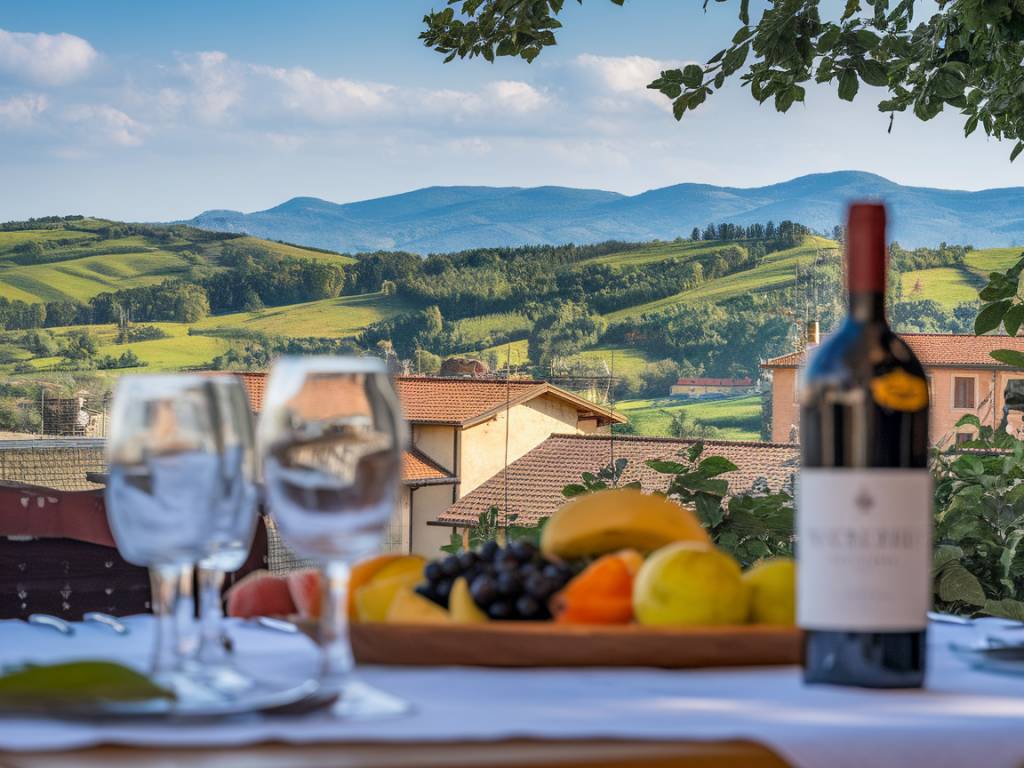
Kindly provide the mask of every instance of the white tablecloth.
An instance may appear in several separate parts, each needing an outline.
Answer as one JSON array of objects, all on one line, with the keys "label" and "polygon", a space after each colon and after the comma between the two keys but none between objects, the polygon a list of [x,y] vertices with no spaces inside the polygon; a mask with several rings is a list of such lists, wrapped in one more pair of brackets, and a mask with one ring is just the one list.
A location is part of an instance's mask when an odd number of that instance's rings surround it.
[{"label": "white tablecloth", "polygon": [[[346,722],[322,713],[301,717],[250,717],[208,724],[114,723],[76,723],[33,718],[0,718],[0,751],[69,749],[105,743],[157,746],[241,745],[273,740],[297,743],[414,740],[466,741],[514,738],[696,740],[751,739],[771,747],[795,766],[870,767],[898,766],[1016,768],[1024,764],[1024,679],[970,671],[945,649],[951,639],[969,641],[978,629],[942,625],[932,626],[927,690],[886,692],[802,685],[797,668],[681,671],[642,669],[507,670],[462,668],[360,668],[358,678],[413,702],[415,713],[392,721]],[[30,661],[105,657],[143,666],[148,656],[150,617],[132,617],[130,635],[120,638],[101,626],[81,625],[72,639],[45,628],[12,621],[0,621],[0,666]],[[309,640],[235,622],[232,629],[242,666],[264,674],[298,677],[312,675],[317,654]]]}]

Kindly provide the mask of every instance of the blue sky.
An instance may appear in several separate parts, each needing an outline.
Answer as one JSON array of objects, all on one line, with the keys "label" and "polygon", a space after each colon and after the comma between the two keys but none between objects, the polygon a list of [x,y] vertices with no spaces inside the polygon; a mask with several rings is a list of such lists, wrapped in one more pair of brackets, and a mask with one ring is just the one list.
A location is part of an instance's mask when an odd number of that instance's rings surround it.
[{"label": "blue sky", "polygon": [[301,194],[346,202],[437,184],[560,185],[601,188],[630,193],[686,181],[754,187],[808,173],[851,168],[879,173],[902,183],[971,189],[1022,184],[1024,165],[1007,163],[1009,147],[976,134],[964,141],[958,115],[948,113],[925,125],[901,115],[891,136],[868,88],[850,105],[823,89],[809,89],[807,102],[783,117],[755,103],[744,88],[729,87],[679,124],[669,116],[667,101],[642,87],[664,66],[706,58],[724,45],[736,27],[734,5],[711,3],[705,15],[696,0],[629,0],[622,9],[605,0],[567,3],[559,45],[535,61],[457,62],[447,65],[418,42],[422,13],[444,0],[263,0],[144,2],[97,0],[4,0],[0,13],[0,220],[73,212],[140,221],[185,218],[212,207],[256,211]]}]

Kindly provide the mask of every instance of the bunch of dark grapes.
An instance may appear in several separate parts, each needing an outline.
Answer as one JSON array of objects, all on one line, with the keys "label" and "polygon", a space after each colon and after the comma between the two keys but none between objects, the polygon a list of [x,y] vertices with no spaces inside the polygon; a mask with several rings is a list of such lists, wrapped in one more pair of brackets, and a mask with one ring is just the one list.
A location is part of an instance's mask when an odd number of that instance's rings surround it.
[{"label": "bunch of dark grapes", "polygon": [[493,541],[488,541],[477,551],[468,551],[431,562],[424,569],[426,581],[416,589],[421,595],[446,608],[453,581],[460,576],[466,577],[474,603],[493,620],[544,620],[552,618],[547,604],[550,597],[564,587],[574,574],[574,570],[566,564],[547,561],[532,543],[525,541],[516,541],[503,548]]}]

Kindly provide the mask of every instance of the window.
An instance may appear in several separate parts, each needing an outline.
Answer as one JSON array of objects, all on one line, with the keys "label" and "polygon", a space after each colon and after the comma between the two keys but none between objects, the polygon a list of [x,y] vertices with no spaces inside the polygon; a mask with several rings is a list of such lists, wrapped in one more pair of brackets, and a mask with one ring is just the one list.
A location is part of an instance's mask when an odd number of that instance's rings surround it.
[{"label": "window", "polygon": [[957,432],[955,437],[955,441],[958,446],[963,443],[973,439],[973,434],[968,432]]},{"label": "window", "polygon": [[963,409],[970,409],[975,407],[975,379],[972,377],[954,377],[954,408]]}]

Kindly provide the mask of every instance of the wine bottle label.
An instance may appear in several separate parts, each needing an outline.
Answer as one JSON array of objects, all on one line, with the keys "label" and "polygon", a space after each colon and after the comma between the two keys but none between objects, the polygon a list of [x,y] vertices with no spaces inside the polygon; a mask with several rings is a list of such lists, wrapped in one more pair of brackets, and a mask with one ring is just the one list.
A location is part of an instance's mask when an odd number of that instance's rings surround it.
[{"label": "wine bottle label", "polygon": [[932,479],[927,469],[854,469],[810,468],[801,470],[797,485],[798,624],[805,629],[847,631],[913,631],[925,628],[931,602],[932,522]]}]

